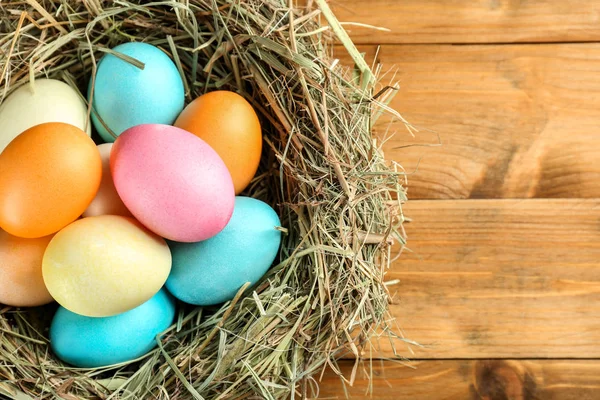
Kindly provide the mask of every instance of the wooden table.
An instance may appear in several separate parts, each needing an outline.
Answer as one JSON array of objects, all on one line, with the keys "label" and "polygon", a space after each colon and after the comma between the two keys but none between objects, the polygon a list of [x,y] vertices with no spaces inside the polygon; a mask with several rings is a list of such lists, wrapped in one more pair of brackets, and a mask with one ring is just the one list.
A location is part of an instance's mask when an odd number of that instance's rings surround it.
[{"label": "wooden table", "polygon": [[[362,364],[354,387],[345,389],[352,398],[492,400],[600,399],[600,135],[600,1],[589,0],[339,0],[333,4],[340,19],[392,28],[391,34],[347,26],[361,50],[397,73],[401,88],[392,105],[421,130],[414,139],[401,129],[385,148],[387,157],[399,161],[411,174],[409,178],[409,201],[404,211],[414,221],[407,225],[410,247],[389,273],[389,279],[398,279],[392,313],[405,336],[423,346],[395,343],[399,355],[412,359],[409,363],[396,359],[390,343],[382,340],[372,354],[374,361]],[[330,371],[323,377],[320,399],[346,398],[339,378]],[[398,148],[409,143],[437,144],[439,135],[442,146]],[[372,394],[366,374],[372,369]],[[345,370],[348,374],[353,363],[346,362]]]}]

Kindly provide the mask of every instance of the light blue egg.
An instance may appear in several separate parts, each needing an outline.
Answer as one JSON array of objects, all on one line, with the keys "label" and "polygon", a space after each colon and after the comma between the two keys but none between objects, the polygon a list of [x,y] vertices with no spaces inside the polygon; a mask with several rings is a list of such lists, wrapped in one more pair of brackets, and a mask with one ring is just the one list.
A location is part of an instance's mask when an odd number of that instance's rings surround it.
[{"label": "light blue egg", "polygon": [[[111,54],[104,55],[98,65],[95,80],[95,87],[93,99],[93,107],[102,120],[117,136],[128,128],[141,124],[164,124],[171,125],[179,115],[184,106],[184,86],[180,75],[173,61],[160,49],[150,44],[134,42],[117,45],[113,50],[131,57],[146,64],[143,70]],[[94,126],[102,138],[108,142],[114,142],[115,138],[105,128],[93,112],[92,121]],[[88,101],[91,94],[92,80],[90,79],[88,90]]]},{"label": "light blue egg", "polygon": [[51,346],[55,354],[66,363],[79,367],[90,368],[100,367],[128,361],[139,357],[147,353],[157,345],[155,337],[166,329],[172,324],[175,314],[175,301],[165,289],[161,289],[158,293],[145,303],[127,312],[115,316],[98,318],[81,316],[60,306],[52,321],[50,329],[50,336]]},{"label": "light blue egg", "polygon": [[171,273],[165,285],[175,297],[187,303],[204,306],[218,304],[232,299],[243,284],[247,282],[254,284],[265,274],[277,256],[281,240],[281,232],[275,228],[280,226],[280,220],[275,211],[266,203],[252,198],[237,196],[235,202],[234,210],[231,220],[219,234],[205,241],[194,243],[169,242],[173,261]]}]

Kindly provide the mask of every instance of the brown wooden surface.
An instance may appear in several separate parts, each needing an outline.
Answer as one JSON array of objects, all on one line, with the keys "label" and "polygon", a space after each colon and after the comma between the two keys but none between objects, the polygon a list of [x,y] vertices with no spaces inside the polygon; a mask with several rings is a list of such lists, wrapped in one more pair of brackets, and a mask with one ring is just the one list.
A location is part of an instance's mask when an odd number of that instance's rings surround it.
[{"label": "brown wooden surface", "polygon": [[[398,355],[411,358],[411,368],[377,358],[393,358],[392,346],[384,338],[375,343],[371,353],[374,369],[371,395],[366,377],[359,374],[354,387],[345,392],[338,377],[330,371],[323,378],[320,398],[386,399],[585,400],[600,399],[600,155],[600,2],[593,0],[376,0],[370,1],[342,0],[332,2],[341,20],[391,27],[391,34],[346,25],[370,63],[376,53],[387,74],[383,83],[398,80],[401,87],[392,105],[422,131],[413,139],[403,129],[385,146],[386,156],[401,163],[409,171],[417,170],[409,178],[409,199],[405,213],[414,220],[406,226],[411,252],[405,252],[388,275],[388,279],[399,279],[391,312],[405,336],[424,345],[420,347],[394,342]],[[443,146],[398,148],[408,144],[435,144],[439,137]],[[349,377],[353,362],[345,361],[343,369]]]},{"label": "brown wooden surface", "polygon": [[[345,385],[345,389],[338,376],[329,370],[324,377],[319,399],[346,399],[346,390],[351,399],[368,398],[387,400],[497,400],[501,399],[522,400],[597,400],[600,387],[600,362],[584,360],[438,360],[413,362],[405,366],[398,363],[374,361],[372,371],[368,363],[360,366],[354,386]],[[344,362],[342,370],[349,376],[353,365],[351,362]],[[371,387],[367,376],[372,374]]]},{"label": "brown wooden surface", "polygon": [[[545,45],[493,45],[483,46],[421,45],[381,46],[378,59],[387,68],[395,67],[401,88],[391,104],[411,123],[423,128],[414,140],[398,125],[399,133],[386,146],[386,156],[400,162],[409,171],[419,170],[410,180],[409,199],[500,198],[557,198],[600,197],[600,59],[600,44],[549,44]],[[438,134],[443,146],[434,148],[396,148],[407,143],[438,143]],[[376,52],[375,46],[361,46],[362,50],[372,57]]]},{"label": "brown wooden surface", "polygon": [[[600,358],[600,200],[563,199],[541,200],[479,200],[413,201],[408,203],[404,213],[415,221],[406,226],[412,252],[405,252],[388,275],[388,279],[399,279],[401,284],[395,287],[397,299],[391,310],[407,337],[423,344],[424,348],[415,347],[413,358],[550,358],[555,357]],[[393,357],[389,344],[382,339],[382,356]]]},{"label": "brown wooden surface", "polygon": [[370,30],[353,26],[346,26],[357,43],[488,43],[600,41],[600,2],[593,0],[394,0],[338,0],[332,3],[341,21],[358,22],[387,28],[392,31],[385,35],[374,33]]}]

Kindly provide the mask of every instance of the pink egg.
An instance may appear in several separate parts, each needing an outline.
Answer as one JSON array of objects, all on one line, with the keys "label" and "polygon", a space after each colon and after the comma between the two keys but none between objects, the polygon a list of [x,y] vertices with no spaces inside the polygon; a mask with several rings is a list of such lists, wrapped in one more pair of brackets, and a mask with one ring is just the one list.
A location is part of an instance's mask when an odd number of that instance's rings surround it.
[{"label": "pink egg", "polygon": [[83,214],[83,217],[89,217],[103,215],[117,215],[131,217],[132,215],[123,203],[118,194],[115,188],[110,170],[109,160],[113,143],[106,143],[97,146],[101,156],[102,162],[102,178],[100,187],[94,199]]},{"label": "pink egg", "polygon": [[214,150],[200,138],[182,129],[166,125],[152,124],[144,124],[127,129],[116,140],[111,152],[110,165],[114,183],[120,198],[135,217],[150,230],[163,237],[177,242],[195,242],[207,239],[217,234],[225,227],[232,215],[235,201],[235,195],[232,179],[225,164]]}]

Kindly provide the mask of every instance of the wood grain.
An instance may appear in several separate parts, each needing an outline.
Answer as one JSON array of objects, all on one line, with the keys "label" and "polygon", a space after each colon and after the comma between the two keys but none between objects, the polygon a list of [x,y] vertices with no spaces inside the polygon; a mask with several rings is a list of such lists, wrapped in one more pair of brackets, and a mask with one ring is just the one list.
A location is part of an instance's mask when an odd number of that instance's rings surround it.
[{"label": "wood grain", "polygon": [[[400,355],[423,359],[458,358],[600,358],[600,228],[600,199],[590,200],[573,199],[541,200],[488,200],[412,201],[406,205],[405,214],[415,220],[406,226],[411,252],[405,252],[394,265],[386,278],[400,280],[400,284],[391,288],[396,298],[391,311],[406,337],[422,344],[423,348],[412,346],[413,354],[400,342],[395,343]],[[394,357],[389,340],[382,339],[375,342],[372,356],[377,357]]]},{"label": "wood grain", "polygon": [[390,33],[379,32],[362,28],[346,26],[357,43],[381,44],[386,43],[502,43],[525,42],[563,42],[596,41],[600,40],[600,3],[594,0],[571,0],[567,1],[549,0],[524,1],[518,0],[373,0],[366,3],[362,0],[340,0],[332,2],[339,19],[343,21],[359,22],[392,29]]},{"label": "wood grain", "polygon": [[[377,361],[373,363],[371,388],[368,377],[372,372],[369,364],[362,365],[353,386],[343,385],[339,377],[329,370],[325,375],[321,383],[319,399],[346,399],[346,393],[353,399],[410,400],[593,400],[600,398],[600,361],[562,360],[447,360],[411,362],[406,366],[390,361]],[[347,362],[342,363],[342,371],[349,376],[353,363]]]},{"label": "wood grain", "polygon": [[[361,398],[439,400],[590,400],[600,398],[600,201],[600,45],[600,9],[600,3],[592,0],[551,1],[487,0],[335,0],[331,2],[340,19],[391,28],[389,33],[345,25],[369,62],[382,63],[387,74],[381,84],[399,80],[401,88],[391,105],[422,130],[413,140],[398,124],[398,134],[384,146],[387,158],[400,162],[411,174],[409,178],[409,199],[441,199],[410,201],[405,213],[415,221],[407,225],[410,247],[394,265],[387,278],[401,281],[390,289],[396,294],[391,311],[405,337],[421,343],[422,347],[382,338],[364,355],[374,357],[372,389],[362,373],[369,368],[361,365],[355,387],[343,387],[334,372],[325,373],[319,399]],[[397,354],[417,359],[407,367],[397,362],[377,360]],[[434,144],[440,135],[442,147],[401,147],[410,144]],[[349,376],[354,363],[343,360],[341,369]],[[386,120],[378,129],[387,129]]]},{"label": "wood grain", "polygon": [[[600,198],[600,52],[600,44],[550,44],[546,45],[494,45],[486,46],[414,45],[382,46],[378,59],[384,70],[397,69],[396,79],[389,73],[383,81],[398,80],[401,87],[392,104],[409,121],[422,129],[414,141],[400,125],[397,134],[385,147],[387,157],[399,162],[410,172],[418,170],[409,180],[409,199],[499,198]],[[437,133],[441,138],[442,146],[433,148],[414,147],[399,148],[410,143],[438,143]],[[377,50],[373,46],[362,46],[370,61]],[[342,58],[344,64],[349,64],[348,58]]]}]

